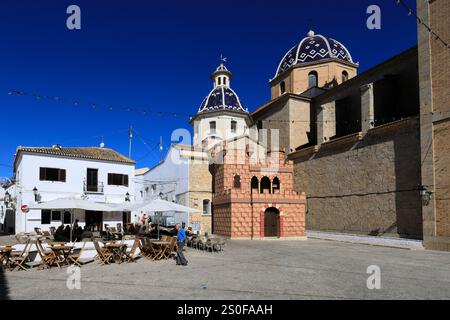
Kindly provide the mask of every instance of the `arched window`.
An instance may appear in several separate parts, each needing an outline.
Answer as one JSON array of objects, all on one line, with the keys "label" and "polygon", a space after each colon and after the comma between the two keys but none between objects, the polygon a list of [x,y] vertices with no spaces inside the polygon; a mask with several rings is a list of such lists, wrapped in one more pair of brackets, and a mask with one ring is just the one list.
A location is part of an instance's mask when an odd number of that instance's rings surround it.
[{"label": "arched window", "polygon": [[318,73],[315,71],[311,71],[308,76],[308,80],[309,88],[317,87],[318,85]]},{"label": "arched window", "polygon": [[265,176],[261,180],[261,193],[264,194],[270,194],[271,192],[271,183],[270,178],[269,178]]},{"label": "arched window", "polygon": [[223,79],[223,84],[226,85],[227,85],[227,79],[225,76]]},{"label": "arched window", "polygon": [[232,120],[231,123],[231,133],[236,133],[237,131],[237,121]]},{"label": "arched window", "polygon": [[349,78],[348,72],[347,71],[343,71],[342,74],[342,83],[346,82]]},{"label": "arched window", "polygon": [[276,177],[273,179],[272,186],[272,193],[277,194],[275,193],[279,193],[281,188],[280,187],[280,181],[278,177]]},{"label": "arched window", "polygon": [[259,181],[257,177],[253,177],[251,181],[251,189],[252,191],[256,190],[256,192],[259,192]]},{"label": "arched window", "polygon": [[203,202],[203,215],[211,215],[211,201],[208,199],[204,199]]},{"label": "arched window", "polygon": [[210,134],[215,134],[216,132],[216,123],[215,121],[211,121],[210,124]]},{"label": "arched window", "polygon": [[221,85],[222,83],[222,79],[220,76],[218,79],[218,85]]},{"label": "arched window", "polygon": [[284,81],[283,80],[280,84],[280,90],[281,94],[284,94],[286,91],[286,85]]},{"label": "arched window", "polygon": [[240,175],[235,175],[234,178],[234,188],[240,189],[241,187],[241,179]]}]

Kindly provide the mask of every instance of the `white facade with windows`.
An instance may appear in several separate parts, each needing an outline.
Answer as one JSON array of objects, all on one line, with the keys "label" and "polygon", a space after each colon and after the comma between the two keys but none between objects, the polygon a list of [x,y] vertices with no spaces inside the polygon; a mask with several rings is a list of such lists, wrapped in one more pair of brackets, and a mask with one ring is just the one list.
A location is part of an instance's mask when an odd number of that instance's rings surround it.
[{"label": "white facade with windows", "polygon": [[70,211],[74,214],[73,219],[78,219],[81,227],[87,225],[94,231],[103,231],[106,224],[113,226],[127,222],[129,214],[121,212],[90,212],[83,210],[46,210],[38,210],[32,209],[28,212],[22,210],[24,205],[31,208],[36,204],[64,198],[82,198],[94,202],[105,204],[118,204],[133,200],[135,190],[134,185],[135,163],[114,151],[110,149],[98,148],[62,148],[56,146],[52,148],[18,148],[14,163],[16,195],[14,203],[15,211],[15,233],[26,232],[33,232],[36,227],[48,231],[52,226],[56,228],[62,224],[70,224]]}]

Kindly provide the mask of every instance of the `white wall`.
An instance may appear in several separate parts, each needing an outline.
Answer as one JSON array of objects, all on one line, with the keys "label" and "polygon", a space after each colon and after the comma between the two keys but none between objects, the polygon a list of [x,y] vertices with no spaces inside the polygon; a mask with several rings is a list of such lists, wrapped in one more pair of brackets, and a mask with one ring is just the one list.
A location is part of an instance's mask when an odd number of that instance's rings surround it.
[{"label": "white wall", "polygon": [[[98,169],[98,181],[104,183],[104,194],[100,195],[90,196],[92,201],[108,203],[124,203],[127,191],[130,195],[130,199],[134,199],[135,188],[134,181],[134,176],[135,168],[133,164],[126,164],[84,159],[80,159],[21,153],[16,170],[17,203],[16,216],[16,233],[23,232],[32,232],[35,227],[40,227],[41,215],[41,210],[30,210],[28,214],[23,213],[20,209],[22,205],[26,205],[33,206],[34,200],[33,188],[37,187],[41,202],[49,201],[60,198],[75,197],[81,197],[84,193],[83,189],[88,167],[94,169]],[[40,167],[66,169],[66,182],[61,182],[39,181]],[[108,173],[124,174],[129,176],[129,186],[112,186],[108,185]],[[122,222],[122,213],[116,213],[114,220],[118,223]],[[42,228],[49,229],[48,224]]]},{"label": "white wall", "polygon": [[[197,147],[201,147],[204,140],[211,136],[210,133],[210,122],[215,120],[216,124],[216,133],[212,135],[219,137],[222,140],[227,140],[236,137],[249,134],[249,130],[246,123],[245,118],[241,117],[232,116],[226,115],[222,115],[216,117],[204,118],[194,122],[194,145]],[[231,133],[231,122],[236,120],[237,126],[236,133]],[[216,141],[208,145],[213,145],[221,141]]]},{"label": "white wall", "polygon": [[[189,161],[180,156],[180,149],[173,147],[171,147],[164,161],[159,165],[153,168],[144,175],[137,178],[136,181],[136,202],[142,202],[149,201],[157,197],[161,191],[164,195],[163,198],[171,201],[180,195],[187,194],[189,187]],[[140,212],[133,212],[132,218],[135,220],[139,219]],[[150,189],[147,198],[146,195],[146,188]],[[156,190],[152,191],[152,185],[156,185]],[[139,191],[143,191],[144,197],[142,198]],[[182,205],[188,205],[188,203],[178,203]]]}]

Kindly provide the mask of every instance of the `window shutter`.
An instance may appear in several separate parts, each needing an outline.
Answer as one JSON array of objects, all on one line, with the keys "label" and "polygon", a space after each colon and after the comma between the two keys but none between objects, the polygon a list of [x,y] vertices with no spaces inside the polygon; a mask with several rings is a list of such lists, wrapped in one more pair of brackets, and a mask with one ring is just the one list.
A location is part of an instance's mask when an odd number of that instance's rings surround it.
[{"label": "window shutter", "polygon": [[62,169],[60,169],[59,172],[59,181],[64,182],[66,182],[66,170]]},{"label": "window shutter", "polygon": [[45,179],[45,175],[46,171],[45,168],[40,168],[40,181],[44,181]]}]

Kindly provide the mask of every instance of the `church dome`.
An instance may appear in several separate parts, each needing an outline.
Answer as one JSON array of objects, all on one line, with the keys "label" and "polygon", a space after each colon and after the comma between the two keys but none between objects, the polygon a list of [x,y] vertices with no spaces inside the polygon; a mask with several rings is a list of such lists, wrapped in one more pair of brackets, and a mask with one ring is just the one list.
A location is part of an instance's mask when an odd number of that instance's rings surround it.
[{"label": "church dome", "polygon": [[222,64],[221,64],[212,75],[212,79],[214,82],[214,88],[203,101],[199,109],[199,113],[221,110],[233,111],[249,113],[246,109],[244,109],[236,92],[230,88],[230,81],[232,77],[232,73]]},{"label": "church dome", "polygon": [[347,63],[351,63],[354,64],[350,53],[345,46],[338,41],[321,35],[317,35],[312,31],[310,31],[307,36],[301,42],[286,53],[279,65],[275,76],[279,75],[291,67],[296,65],[330,59],[337,59]]}]

